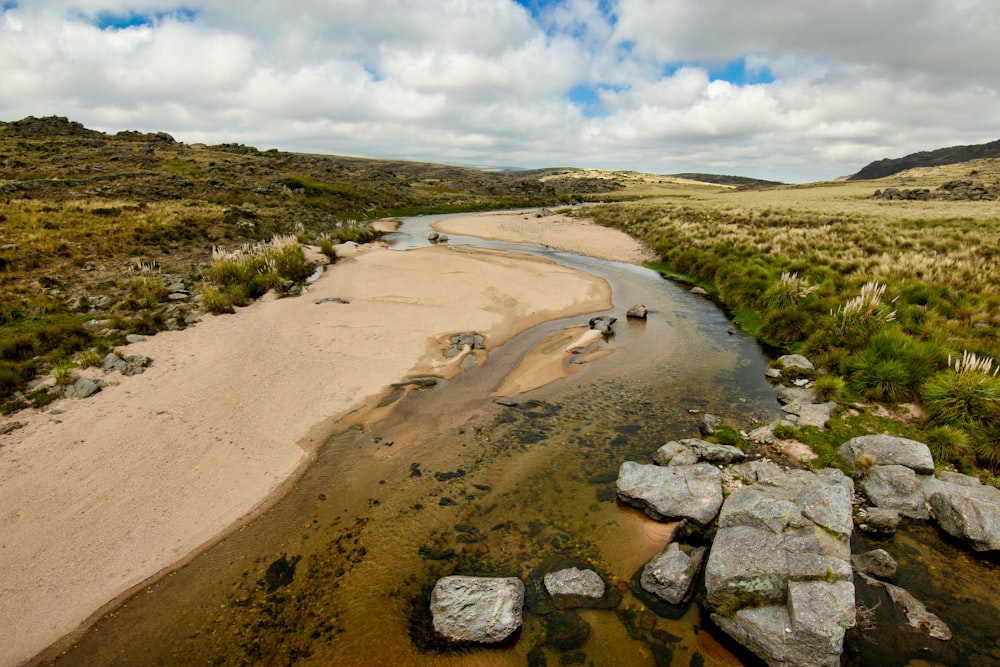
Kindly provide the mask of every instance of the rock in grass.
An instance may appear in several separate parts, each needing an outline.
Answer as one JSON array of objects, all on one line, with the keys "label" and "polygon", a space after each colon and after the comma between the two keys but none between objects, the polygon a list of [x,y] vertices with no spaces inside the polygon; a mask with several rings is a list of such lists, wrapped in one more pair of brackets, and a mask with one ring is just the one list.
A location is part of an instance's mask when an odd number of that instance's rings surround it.
[{"label": "rock in grass", "polygon": [[521,627],[525,587],[520,579],[461,576],[448,576],[438,580],[432,592],[430,603],[434,630],[445,639],[455,642],[496,643],[504,640]]}]

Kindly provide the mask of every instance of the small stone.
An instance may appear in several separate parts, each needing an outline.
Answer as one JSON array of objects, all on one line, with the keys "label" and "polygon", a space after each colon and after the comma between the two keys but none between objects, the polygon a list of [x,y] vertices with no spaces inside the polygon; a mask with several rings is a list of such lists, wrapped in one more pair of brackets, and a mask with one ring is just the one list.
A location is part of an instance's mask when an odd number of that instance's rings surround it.
[{"label": "small stone", "polygon": [[605,592],[605,583],[597,573],[590,569],[583,570],[574,567],[548,573],[544,577],[544,585],[550,596],[576,596],[594,599],[599,599],[603,597]]},{"label": "small stone", "polygon": [[638,304],[630,307],[627,312],[627,318],[637,319],[641,319],[645,320],[647,318],[648,310],[644,305]]}]

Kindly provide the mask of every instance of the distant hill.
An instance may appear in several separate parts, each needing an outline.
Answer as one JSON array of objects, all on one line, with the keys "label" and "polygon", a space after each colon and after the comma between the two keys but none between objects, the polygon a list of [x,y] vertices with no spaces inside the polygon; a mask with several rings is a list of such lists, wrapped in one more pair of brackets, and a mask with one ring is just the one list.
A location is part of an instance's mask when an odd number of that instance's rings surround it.
[{"label": "distant hill", "polygon": [[889,159],[888,158],[872,162],[855,174],[849,176],[847,180],[869,180],[883,178],[912,168],[941,166],[988,158],[1000,158],[1000,139],[989,143],[974,145],[953,146],[932,151],[924,151],[910,154],[901,158]]},{"label": "distant hill", "polygon": [[669,174],[670,177],[722,185],[745,186],[758,186],[781,185],[784,183],[779,182],[740,176],[697,173],[680,173],[678,174]]}]

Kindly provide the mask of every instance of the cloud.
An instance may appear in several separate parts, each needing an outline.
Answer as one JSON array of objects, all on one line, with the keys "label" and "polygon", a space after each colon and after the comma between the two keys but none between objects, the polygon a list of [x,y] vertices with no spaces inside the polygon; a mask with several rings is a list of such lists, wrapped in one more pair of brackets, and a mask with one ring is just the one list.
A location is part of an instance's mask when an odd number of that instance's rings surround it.
[{"label": "cloud", "polygon": [[465,163],[531,166],[570,165],[661,171],[725,171],[795,181],[829,178],[855,171],[870,160],[960,143],[995,140],[1000,122],[1000,83],[994,71],[999,54],[1000,5],[992,0],[853,0],[827,1],[649,0],[362,0],[233,3],[226,0],[4,0],[0,14],[0,119],[58,113],[102,130],[168,131],[182,141],[238,142],[281,149]]}]

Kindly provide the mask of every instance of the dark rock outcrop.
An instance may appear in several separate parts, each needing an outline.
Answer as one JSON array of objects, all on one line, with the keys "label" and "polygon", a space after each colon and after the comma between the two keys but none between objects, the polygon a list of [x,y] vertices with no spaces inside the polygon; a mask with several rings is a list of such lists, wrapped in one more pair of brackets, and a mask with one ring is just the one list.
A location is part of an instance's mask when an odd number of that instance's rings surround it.
[{"label": "dark rock outcrop", "polygon": [[869,164],[856,173],[850,176],[847,180],[868,180],[886,177],[909,169],[954,164],[979,159],[1000,157],[1000,140],[976,145],[960,145],[935,150],[912,153],[900,158],[878,160]]}]

